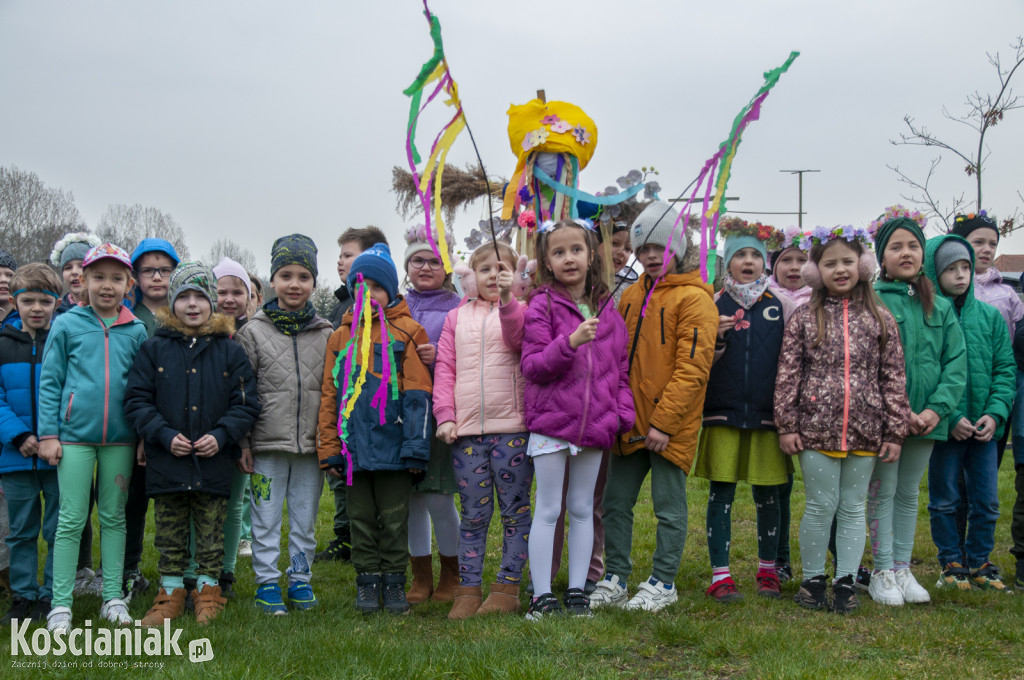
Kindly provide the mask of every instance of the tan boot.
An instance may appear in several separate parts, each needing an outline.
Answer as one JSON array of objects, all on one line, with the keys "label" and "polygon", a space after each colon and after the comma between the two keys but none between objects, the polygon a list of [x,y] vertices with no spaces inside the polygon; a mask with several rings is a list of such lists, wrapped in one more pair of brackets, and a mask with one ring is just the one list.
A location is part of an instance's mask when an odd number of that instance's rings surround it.
[{"label": "tan boot", "polygon": [[185,606],[186,592],[184,588],[174,588],[170,594],[161,586],[151,607],[141,621],[141,625],[147,627],[162,626],[165,621],[177,618],[183,614]]},{"label": "tan boot", "polygon": [[197,623],[201,624],[205,624],[211,621],[217,617],[223,609],[228,599],[222,596],[220,586],[213,586],[208,584],[203,586],[202,591],[192,590],[192,597],[194,604],[194,609]]},{"label": "tan boot", "polygon": [[513,613],[519,610],[519,584],[514,584],[492,583],[487,599],[483,603],[481,607],[477,610],[476,615],[484,615],[494,613]]},{"label": "tan boot", "polygon": [[410,604],[419,604],[426,601],[433,592],[433,580],[432,555],[424,556],[410,556],[413,577],[411,585],[406,594],[406,601]]},{"label": "tan boot", "polygon": [[455,588],[459,585],[460,581],[458,562],[458,556],[450,556],[440,555],[440,572],[438,585],[430,599],[437,602],[449,602],[453,600],[455,596]]},{"label": "tan boot", "polygon": [[478,610],[482,603],[482,586],[469,587],[457,586],[454,589],[454,604],[448,615],[448,620],[460,620],[472,617]]}]

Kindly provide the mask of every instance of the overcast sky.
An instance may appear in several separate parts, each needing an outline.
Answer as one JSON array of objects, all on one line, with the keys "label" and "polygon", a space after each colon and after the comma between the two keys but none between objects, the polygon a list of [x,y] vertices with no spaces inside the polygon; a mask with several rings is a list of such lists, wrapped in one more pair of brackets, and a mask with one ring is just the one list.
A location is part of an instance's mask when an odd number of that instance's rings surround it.
[{"label": "overcast sky", "polygon": [[[420,0],[246,2],[0,0],[0,165],[36,172],[46,184],[70,190],[90,228],[110,203],[140,203],[169,213],[185,229],[193,255],[203,255],[217,238],[229,237],[252,249],[265,272],[273,238],[298,230],[319,243],[321,273],[335,284],[336,237],[346,226],[383,226],[399,252],[404,227],[390,190],[392,165],[405,165],[404,140],[409,100],[402,94],[432,50]],[[521,0],[515,3],[433,0],[430,8],[441,20],[447,57],[489,174],[508,177],[516,165],[506,134],[508,105],[533,99],[537,89],[580,106],[596,121],[601,137],[594,159],[581,176],[581,188],[597,192],[633,167],[658,167],[664,197],[680,192],[727,135],[732,119],[761,85],[763,72],[782,63],[791,49],[802,52],[743,137],[728,190],[735,211],[796,211],[797,180],[780,169],[820,169],[804,179],[805,225],[864,224],[898,199],[901,189],[887,163],[923,177],[933,153],[929,149],[890,146],[908,114],[959,145],[977,144],[971,131],[941,119],[942,106],[960,114],[966,93],[999,88],[985,52],[1012,56],[1008,46],[1024,29],[1022,0],[825,2],[804,0],[718,2],[567,0]],[[986,207],[998,216],[1018,207],[1024,149],[1023,110],[1011,112],[988,136],[992,153],[985,174]],[[972,192],[972,183],[954,158],[945,159],[934,182],[938,196]],[[453,228],[461,239],[483,217],[482,207],[460,215]],[[461,165],[475,158],[465,133],[448,159]],[[1002,252],[1024,252],[1024,233],[1003,243]],[[425,147],[441,118],[432,118],[420,127]],[[764,216],[778,227],[796,223],[796,216]],[[1015,81],[1024,95],[1024,72]]]}]

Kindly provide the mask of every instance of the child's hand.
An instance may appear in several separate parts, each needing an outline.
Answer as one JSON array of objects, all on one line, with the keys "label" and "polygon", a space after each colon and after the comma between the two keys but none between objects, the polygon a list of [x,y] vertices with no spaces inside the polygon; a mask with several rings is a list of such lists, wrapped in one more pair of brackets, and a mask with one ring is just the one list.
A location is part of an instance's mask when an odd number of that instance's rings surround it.
[{"label": "child's hand", "polygon": [[448,421],[439,425],[436,432],[436,437],[448,444],[454,443],[456,436],[456,425],[453,421]]},{"label": "child's hand", "polygon": [[930,434],[935,428],[941,420],[937,413],[930,409],[924,409],[921,413],[917,415],[920,425],[920,430],[916,434],[923,436]]},{"label": "child's hand", "polygon": [[717,334],[717,339],[722,340],[726,331],[735,326],[736,320],[734,316],[719,316],[719,324]]},{"label": "child's hand", "polygon": [[996,430],[996,422],[994,418],[988,415],[983,415],[975,424],[976,432],[973,437],[980,442],[987,442],[991,440]]},{"label": "child's hand", "polygon": [[144,441],[140,440],[137,445],[136,450],[136,461],[139,466],[146,466],[146,458]]},{"label": "child's hand", "polygon": [[342,472],[338,468],[334,467],[329,467],[325,469],[326,474],[339,479],[344,479]]},{"label": "child's hand", "polygon": [[963,441],[974,436],[976,433],[975,425],[966,418],[962,417],[951,430],[950,434],[952,438],[958,441]]},{"label": "child's hand", "polygon": [[901,446],[897,444],[888,442],[884,442],[879,453],[879,460],[884,463],[893,463],[899,460],[901,452]]},{"label": "child's hand", "polygon": [[786,454],[791,456],[799,454],[804,448],[799,433],[791,433],[789,434],[784,434],[779,436],[779,445],[781,450]]},{"label": "child's hand", "polygon": [[62,457],[62,447],[58,439],[54,438],[41,441],[39,445],[39,457],[52,465],[57,466]]},{"label": "child's hand", "polygon": [[199,457],[211,457],[219,451],[219,445],[215,437],[210,434],[206,434],[194,443],[195,454]]},{"label": "child's hand", "polygon": [[436,359],[436,347],[430,343],[425,343],[427,344],[418,345],[416,351],[422,363],[427,366],[432,365]]},{"label": "child's hand", "polygon": [[18,449],[23,457],[28,458],[39,453],[39,442],[35,435],[30,434]]},{"label": "child's hand", "polygon": [[182,457],[191,455],[193,448],[192,443],[180,432],[174,436],[170,445],[170,452],[177,457]]},{"label": "child's hand", "polygon": [[242,448],[240,457],[236,462],[237,467],[242,473],[249,474],[254,474],[253,461],[253,456],[250,448]]},{"label": "child's hand", "polygon": [[582,322],[574,332],[570,335],[569,340],[571,346],[575,349],[582,345],[591,341],[596,337],[597,327],[599,320],[596,316]]},{"label": "child's hand", "polygon": [[665,451],[669,443],[669,435],[651,426],[646,438],[645,448],[653,452],[660,453]]},{"label": "child's hand", "polygon": [[497,277],[497,284],[499,292],[499,300],[502,305],[506,305],[511,301],[512,297],[513,273],[506,263],[499,261],[498,266],[500,271]]}]

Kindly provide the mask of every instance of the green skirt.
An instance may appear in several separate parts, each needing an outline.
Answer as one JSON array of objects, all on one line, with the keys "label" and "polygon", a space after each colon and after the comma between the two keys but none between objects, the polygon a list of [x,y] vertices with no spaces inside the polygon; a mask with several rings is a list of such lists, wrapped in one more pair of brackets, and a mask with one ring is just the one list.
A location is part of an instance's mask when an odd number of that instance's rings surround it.
[{"label": "green skirt", "polygon": [[431,438],[431,453],[425,478],[412,490],[423,493],[438,493],[448,495],[456,493],[458,489],[455,477],[452,460],[452,446],[436,438]]},{"label": "green skirt", "polygon": [[742,429],[730,426],[716,425],[703,427],[700,431],[697,456],[691,475],[719,482],[734,482],[744,481],[753,485],[779,485],[787,482],[787,476],[795,471],[792,457],[786,455],[780,450],[777,431],[761,429]]}]

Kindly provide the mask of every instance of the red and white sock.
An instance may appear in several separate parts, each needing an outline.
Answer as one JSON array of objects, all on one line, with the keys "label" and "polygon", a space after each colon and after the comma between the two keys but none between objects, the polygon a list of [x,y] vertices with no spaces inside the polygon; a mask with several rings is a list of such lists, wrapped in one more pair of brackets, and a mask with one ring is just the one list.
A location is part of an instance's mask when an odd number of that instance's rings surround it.
[{"label": "red and white sock", "polygon": [[713,585],[731,576],[729,566],[725,566],[723,567],[712,567],[712,584]]},{"label": "red and white sock", "polygon": [[765,561],[759,559],[758,564],[758,572],[768,572],[775,573],[775,561]]}]

